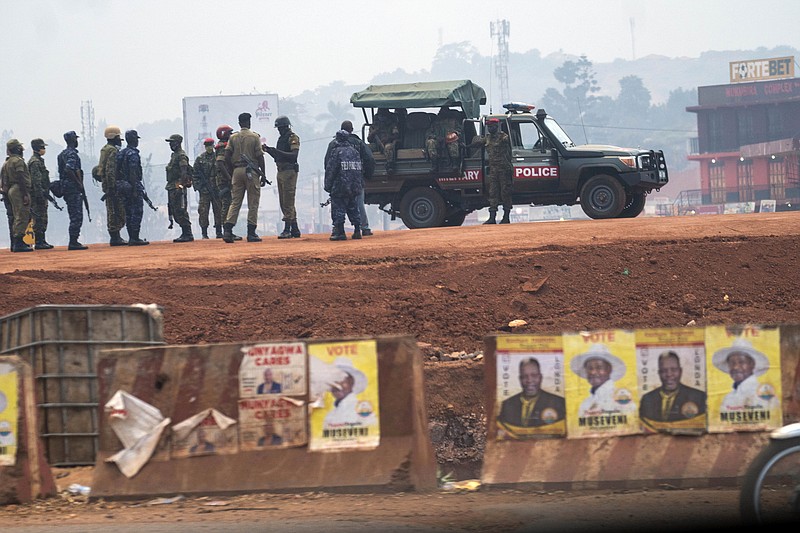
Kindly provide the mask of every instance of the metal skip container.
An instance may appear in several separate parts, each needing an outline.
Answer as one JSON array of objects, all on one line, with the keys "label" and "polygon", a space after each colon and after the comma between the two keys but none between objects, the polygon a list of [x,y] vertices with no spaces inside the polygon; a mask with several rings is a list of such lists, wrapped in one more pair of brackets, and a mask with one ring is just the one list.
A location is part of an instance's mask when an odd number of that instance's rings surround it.
[{"label": "metal skip container", "polygon": [[162,308],[154,304],[125,306],[117,305],[44,305],[28,308],[0,318],[0,354],[15,354],[31,364],[36,384],[36,400],[39,413],[39,433],[44,443],[48,462],[53,466],[93,465],[98,448],[98,397],[96,367],[97,356],[101,350],[164,345]]}]

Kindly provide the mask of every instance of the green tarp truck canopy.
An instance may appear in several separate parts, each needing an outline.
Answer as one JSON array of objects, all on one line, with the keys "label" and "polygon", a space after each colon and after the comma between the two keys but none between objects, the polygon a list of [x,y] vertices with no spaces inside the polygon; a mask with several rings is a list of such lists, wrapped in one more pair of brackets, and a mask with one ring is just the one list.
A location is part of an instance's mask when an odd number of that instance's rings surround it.
[{"label": "green tarp truck canopy", "polygon": [[467,117],[474,119],[480,116],[480,105],[486,103],[486,95],[484,89],[468,80],[456,80],[454,81],[424,82],[406,84],[372,85],[366,89],[355,93],[351,96],[350,101],[354,107],[369,108],[418,108],[452,106],[460,105]]}]

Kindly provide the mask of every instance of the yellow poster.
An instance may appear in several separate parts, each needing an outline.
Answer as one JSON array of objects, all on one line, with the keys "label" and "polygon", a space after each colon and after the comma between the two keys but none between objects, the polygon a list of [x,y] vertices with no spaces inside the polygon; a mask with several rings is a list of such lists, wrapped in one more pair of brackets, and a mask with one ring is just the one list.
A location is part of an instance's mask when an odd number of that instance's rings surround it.
[{"label": "yellow poster", "polygon": [[365,341],[346,341],[331,343],[310,344],[307,348],[309,355],[310,405],[311,411],[309,419],[310,429],[309,449],[313,451],[336,451],[346,449],[372,449],[380,444],[380,430],[377,346],[375,340]]},{"label": "yellow poster", "polygon": [[11,364],[0,363],[0,466],[14,466],[17,452],[18,434],[18,375]]},{"label": "yellow poster", "polygon": [[578,438],[625,435],[641,433],[637,411],[638,395],[637,388],[635,335],[633,331],[621,330],[606,330],[563,335],[562,340],[566,368],[567,434],[568,438]]},{"label": "yellow poster", "polygon": [[674,434],[699,434],[705,432],[707,426],[706,415],[706,392],[705,331],[701,328],[673,328],[636,330],[639,394],[639,417],[645,432],[664,432]]},{"label": "yellow poster", "polygon": [[496,360],[496,402],[497,440],[524,439],[542,437],[558,437],[566,435],[566,422],[564,367],[561,336],[541,336],[510,335],[497,337]]},{"label": "yellow poster", "polygon": [[741,327],[708,326],[705,337],[708,373],[709,432],[753,431],[780,427],[782,423],[780,349],[780,334],[778,328],[767,328],[760,326],[749,325]]}]

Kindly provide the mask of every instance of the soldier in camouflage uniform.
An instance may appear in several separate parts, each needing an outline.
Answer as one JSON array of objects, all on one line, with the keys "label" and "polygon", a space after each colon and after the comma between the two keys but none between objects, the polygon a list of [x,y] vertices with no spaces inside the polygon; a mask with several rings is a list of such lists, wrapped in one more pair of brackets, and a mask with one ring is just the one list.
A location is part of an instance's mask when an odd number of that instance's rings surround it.
[{"label": "soldier in camouflage uniform", "polygon": [[34,220],[35,250],[44,250],[54,248],[46,240],[45,236],[48,224],[48,201],[50,184],[49,173],[43,158],[47,146],[41,138],[31,140],[32,155],[28,162],[28,166],[32,181],[31,196],[31,210]]},{"label": "soldier in camouflage uniform", "polygon": [[447,107],[442,107],[426,135],[426,154],[431,164],[432,171],[439,171],[440,156],[444,153],[447,157],[449,167],[453,169],[459,168],[461,161],[461,152],[463,144],[463,132],[460,113]]},{"label": "soldier in camouflage uniform", "polygon": [[392,172],[395,165],[397,144],[400,139],[400,132],[397,116],[385,108],[379,108],[374,118],[374,123],[370,126],[367,138],[369,145],[373,152],[385,154],[385,167],[387,172]]},{"label": "soldier in camouflage uniform", "polygon": [[59,176],[62,192],[67,208],[70,221],[68,230],[69,240],[68,250],[84,250],[89,248],[78,241],[83,220],[82,190],[84,192],[83,177],[80,157],[77,149],[78,145],[78,136],[75,131],[68,131],[63,135],[68,146],[58,155],[58,166]]},{"label": "soldier in camouflage uniform", "polygon": [[[221,210],[221,217],[223,224],[229,210],[232,198],[231,194],[232,186],[232,171],[225,159],[225,149],[234,130],[228,125],[222,125],[217,128],[216,135],[219,141],[215,147],[216,159],[216,183],[219,194]],[[234,241],[239,241],[243,238],[231,232]],[[217,238],[223,238],[223,235],[218,235]]]},{"label": "soldier in camouflage uniform", "polygon": [[31,189],[31,177],[27,166],[22,156],[24,147],[17,139],[10,139],[7,143],[7,158],[0,171],[0,188],[4,196],[8,199],[7,209],[10,205],[13,218],[11,252],[26,252],[33,251],[33,248],[26,244],[23,240],[28,225],[30,221]]},{"label": "soldier in camouflage uniform", "polygon": [[107,144],[101,149],[98,166],[98,171],[101,181],[107,213],[107,227],[110,237],[110,246],[121,246],[129,244],[119,234],[125,223],[124,198],[123,191],[117,190],[117,156],[122,143],[120,128],[116,126],[108,126],[104,131],[104,136],[107,140]]},{"label": "soldier in camouflage uniform", "polygon": [[168,192],[168,207],[174,219],[182,229],[181,235],[172,242],[190,242],[194,240],[192,232],[190,219],[187,208],[186,197],[186,191],[192,184],[188,157],[182,148],[183,137],[178,134],[173,134],[167,140],[173,153],[166,167],[166,176],[167,184],[165,188]]},{"label": "soldier in camouflage uniform", "polygon": [[489,168],[488,175],[489,218],[484,224],[496,224],[496,216],[498,205],[502,201],[504,212],[501,224],[510,223],[510,213],[512,206],[511,192],[513,180],[512,176],[513,168],[510,139],[508,135],[500,130],[500,121],[496,118],[489,118],[486,122],[487,135],[475,138],[469,147],[481,146],[485,148]]},{"label": "soldier in camouflage uniform", "polygon": [[210,208],[213,209],[214,224],[217,238],[222,238],[221,204],[216,182],[216,158],[214,150],[214,140],[207,137],[204,141],[204,152],[197,156],[193,168],[193,187],[200,195],[198,207],[199,222],[203,239],[208,239],[209,214]]},{"label": "soldier in camouflage uniform", "polygon": [[300,147],[300,137],[292,131],[290,119],[285,116],[278,116],[275,121],[275,126],[278,130],[279,136],[275,147],[264,146],[264,150],[272,156],[276,164],[277,170],[277,181],[280,207],[283,215],[284,229],[279,235],[278,239],[299,238],[301,234],[297,222],[295,203],[296,187],[299,168],[297,161]]},{"label": "soldier in camouflage uniform", "polygon": [[135,246],[148,245],[150,241],[140,238],[141,223],[143,216],[143,208],[145,192],[143,184],[143,178],[141,160],[138,146],[140,138],[136,130],[129,130],[124,133],[127,145],[117,154],[117,170],[118,184],[128,183],[130,191],[124,196],[126,223],[129,238],[128,245]]}]

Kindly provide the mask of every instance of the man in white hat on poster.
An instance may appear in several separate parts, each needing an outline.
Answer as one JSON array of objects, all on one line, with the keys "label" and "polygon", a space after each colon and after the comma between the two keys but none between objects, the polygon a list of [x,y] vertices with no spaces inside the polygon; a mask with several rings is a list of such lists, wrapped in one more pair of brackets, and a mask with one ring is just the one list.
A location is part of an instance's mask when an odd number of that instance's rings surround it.
[{"label": "man in white hat on poster", "polygon": [[619,358],[612,354],[605,344],[594,344],[587,351],[572,359],[570,364],[572,371],[587,380],[591,387],[590,395],[582,401],[578,411],[578,416],[583,417],[607,414],[625,414],[634,412],[636,408],[630,394],[619,393],[614,382],[624,376],[626,371],[625,363]]},{"label": "man in white hat on poster", "polygon": [[363,372],[354,367],[350,359],[345,357],[338,357],[332,365],[341,372],[341,378],[330,385],[330,392],[334,398],[334,406],[324,419],[323,425],[325,429],[372,425],[375,421],[373,412],[367,412],[360,408],[357,395],[365,391],[368,384],[368,380]]},{"label": "man in white hat on poster", "polygon": [[738,338],[728,347],[716,351],[712,358],[713,365],[720,370],[730,375],[733,381],[733,390],[726,395],[722,402],[720,410],[724,412],[729,411],[756,410],[770,410],[778,407],[779,401],[772,386],[768,384],[760,384],[756,377],[763,375],[769,368],[769,360],[763,353],[753,348],[752,344],[745,339]]}]

